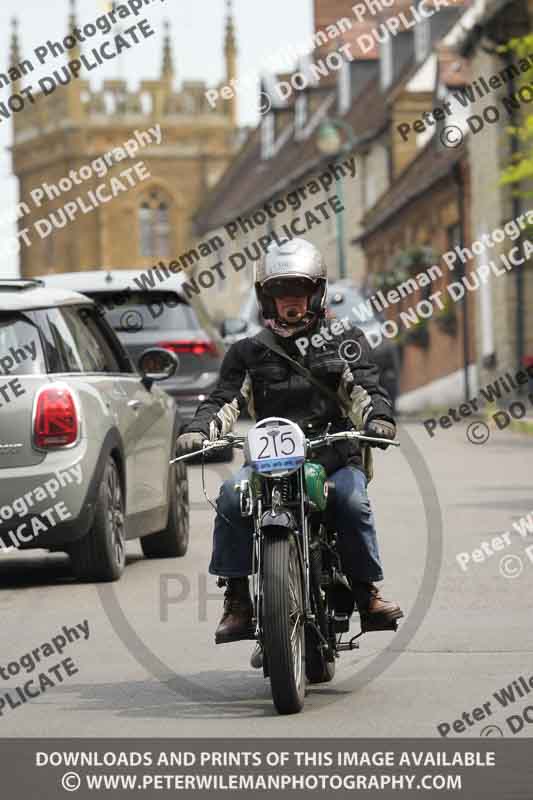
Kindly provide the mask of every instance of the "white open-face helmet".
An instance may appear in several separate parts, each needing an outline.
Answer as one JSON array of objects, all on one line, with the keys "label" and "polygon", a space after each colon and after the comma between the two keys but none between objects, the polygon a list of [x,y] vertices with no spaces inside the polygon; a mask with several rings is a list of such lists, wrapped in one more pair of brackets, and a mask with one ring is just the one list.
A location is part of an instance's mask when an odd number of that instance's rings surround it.
[{"label": "white open-face helmet", "polygon": [[319,250],[311,243],[301,238],[295,238],[279,245],[271,245],[262,261],[256,265],[255,288],[258,304],[265,320],[276,319],[276,308],[274,300],[276,297],[305,295],[309,297],[307,317],[305,321],[299,320],[299,329],[303,322],[307,327],[325,312],[327,288],[327,274],[325,262]]}]

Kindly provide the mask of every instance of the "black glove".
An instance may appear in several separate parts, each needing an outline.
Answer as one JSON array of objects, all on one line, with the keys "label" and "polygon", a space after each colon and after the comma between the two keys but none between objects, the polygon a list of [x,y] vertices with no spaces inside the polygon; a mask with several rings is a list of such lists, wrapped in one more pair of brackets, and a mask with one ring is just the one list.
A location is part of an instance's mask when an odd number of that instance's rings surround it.
[{"label": "black glove", "polygon": [[182,433],[177,439],[177,446],[182,455],[202,449],[203,443],[207,438],[203,433],[198,432]]},{"label": "black glove", "polygon": [[[365,431],[367,435],[391,440],[395,438],[396,434],[396,426],[394,422],[381,419],[373,418],[367,425]],[[364,444],[382,449],[387,449],[390,445],[385,443],[364,442]]]}]

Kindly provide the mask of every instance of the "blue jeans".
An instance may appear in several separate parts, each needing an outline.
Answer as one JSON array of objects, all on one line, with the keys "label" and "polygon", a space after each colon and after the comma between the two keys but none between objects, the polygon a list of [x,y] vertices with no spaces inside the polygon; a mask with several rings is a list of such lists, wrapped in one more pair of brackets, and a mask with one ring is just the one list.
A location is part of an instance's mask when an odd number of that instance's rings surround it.
[{"label": "blue jeans", "polygon": [[[343,467],[328,477],[335,485],[333,508],[338,534],[338,548],[342,562],[343,570],[353,582],[371,582],[383,580],[383,575],[373,515],[367,493],[367,479],[362,471],[353,467]],[[217,514],[215,520],[213,540],[213,551],[209,570],[211,574],[227,577],[240,577],[252,574],[252,546],[253,526],[251,517],[240,516],[239,492],[234,489],[235,484],[250,476],[250,467],[242,467],[232,480],[224,481],[217,502]],[[230,524],[223,518],[222,514],[229,520]]]}]

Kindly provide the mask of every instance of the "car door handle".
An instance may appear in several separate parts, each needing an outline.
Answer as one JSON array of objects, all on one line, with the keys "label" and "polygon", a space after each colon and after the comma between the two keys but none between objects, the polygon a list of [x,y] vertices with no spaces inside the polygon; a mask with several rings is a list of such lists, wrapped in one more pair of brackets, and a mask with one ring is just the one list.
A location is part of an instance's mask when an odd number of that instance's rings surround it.
[{"label": "car door handle", "polygon": [[127,404],[129,408],[131,408],[134,410],[138,410],[144,405],[142,401],[138,400],[129,400]]}]

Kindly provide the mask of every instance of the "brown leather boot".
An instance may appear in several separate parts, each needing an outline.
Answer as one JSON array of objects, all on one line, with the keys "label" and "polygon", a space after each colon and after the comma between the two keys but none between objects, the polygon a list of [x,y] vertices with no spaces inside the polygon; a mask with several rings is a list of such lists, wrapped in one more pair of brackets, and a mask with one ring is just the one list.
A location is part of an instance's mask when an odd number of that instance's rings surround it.
[{"label": "brown leather boot", "polygon": [[254,638],[254,629],[252,625],[252,616],[253,608],[249,590],[248,577],[228,579],[225,595],[223,615],[215,633],[215,644],[224,643],[246,639]]},{"label": "brown leather boot", "polygon": [[360,615],[361,623],[361,631],[364,633],[374,631],[397,630],[397,621],[404,616],[403,612],[398,603],[383,599],[378,588],[371,583],[358,583],[354,584],[353,591]]}]

